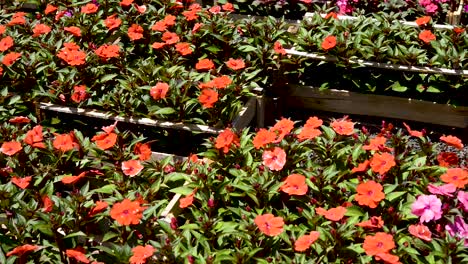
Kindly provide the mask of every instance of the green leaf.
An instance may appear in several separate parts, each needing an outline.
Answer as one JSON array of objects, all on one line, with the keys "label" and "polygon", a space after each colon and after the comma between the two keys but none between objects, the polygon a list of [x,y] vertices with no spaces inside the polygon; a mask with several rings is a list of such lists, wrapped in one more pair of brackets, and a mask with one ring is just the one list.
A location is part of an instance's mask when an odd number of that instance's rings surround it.
[{"label": "green leaf", "polygon": [[112,194],[117,188],[116,185],[112,184],[107,184],[109,185],[106,185],[98,189],[93,190],[93,192],[100,193],[108,194]]},{"label": "green leaf", "polygon": [[170,107],[165,107],[160,109],[155,112],[156,115],[169,115],[177,112],[176,111],[176,110]]},{"label": "green leaf", "polygon": [[119,75],[116,74],[107,74],[105,75],[101,78],[99,82],[102,83],[104,83],[108,81],[113,79]]},{"label": "green leaf", "polygon": [[391,202],[396,199],[404,195],[405,193],[406,195],[406,191],[401,191],[399,192],[393,192],[389,194],[386,195],[385,199]]},{"label": "green leaf", "polygon": [[65,238],[69,238],[73,237],[82,236],[86,237],[88,235],[81,231],[77,231],[79,232],[72,233],[64,237]]},{"label": "green leaf", "polygon": [[244,52],[249,52],[258,50],[259,49],[253,46],[247,45],[243,45],[245,46],[240,46],[239,49],[239,51]]},{"label": "green leaf", "polygon": [[193,191],[194,190],[189,187],[185,186],[181,186],[181,187],[174,188],[170,190],[170,192],[179,194],[184,195],[188,195],[192,193]]},{"label": "green leaf", "polygon": [[408,90],[408,87],[403,86],[402,87],[398,81],[394,83],[391,87],[392,90],[398,92],[404,92]]},{"label": "green leaf", "polygon": [[363,216],[364,214],[364,213],[361,208],[362,207],[356,206],[350,206],[352,207],[348,207],[347,206],[345,215],[348,216]]},{"label": "green leaf", "polygon": [[170,182],[182,180],[186,180],[186,181],[190,180],[190,175],[184,173],[174,172],[175,173],[171,173],[167,175],[166,174],[166,179],[164,179],[168,182]]}]

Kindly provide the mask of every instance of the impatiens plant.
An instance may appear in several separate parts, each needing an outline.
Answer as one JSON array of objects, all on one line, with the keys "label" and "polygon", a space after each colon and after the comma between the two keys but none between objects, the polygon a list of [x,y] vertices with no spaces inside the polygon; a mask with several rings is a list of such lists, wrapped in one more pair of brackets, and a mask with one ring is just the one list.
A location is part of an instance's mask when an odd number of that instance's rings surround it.
[{"label": "impatiens plant", "polygon": [[446,136],[439,142],[434,142],[422,132],[413,130],[406,124],[407,130],[395,129],[389,124],[372,134],[348,118],[332,120],[329,126],[318,117],[311,117],[301,126],[289,119],[282,118],[273,127],[252,132],[245,130],[237,134],[229,128],[207,143],[208,150],[200,154],[212,160],[209,164],[197,162],[183,187],[172,189],[183,197],[172,221],[171,244],[176,255],[193,263],[201,262],[216,263],[221,261],[267,263],[411,263],[463,262],[468,260],[466,248],[466,189],[468,173],[461,160],[448,157],[456,151],[450,144],[462,144],[457,137]]}]

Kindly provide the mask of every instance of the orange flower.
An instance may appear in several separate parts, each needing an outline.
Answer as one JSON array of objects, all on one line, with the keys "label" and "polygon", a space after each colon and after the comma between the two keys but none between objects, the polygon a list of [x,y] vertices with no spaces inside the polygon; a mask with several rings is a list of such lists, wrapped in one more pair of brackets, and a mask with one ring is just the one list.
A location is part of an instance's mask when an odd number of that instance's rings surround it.
[{"label": "orange flower", "polygon": [[57,9],[57,7],[50,4],[47,4],[45,11],[44,10],[45,15],[47,15],[51,13],[56,11]]},{"label": "orange flower", "polygon": [[81,35],[81,30],[80,28],[75,26],[70,26],[72,27],[66,27],[65,26],[64,31],[66,31],[77,37],[80,37]]},{"label": "orange flower", "polygon": [[387,253],[394,248],[395,248],[395,244],[393,240],[393,235],[382,232],[378,232],[373,236],[366,236],[363,245],[363,247],[367,255],[372,256],[382,253]]},{"label": "orange flower", "polygon": [[66,253],[67,257],[71,258],[83,263],[90,263],[90,261],[86,256],[84,253],[85,252],[83,248],[79,247],[78,247],[74,249],[67,249],[65,253]]},{"label": "orange flower", "polygon": [[92,3],[89,3],[87,4],[81,8],[81,13],[88,14],[96,13],[98,9],[98,6],[96,4]]},{"label": "orange flower", "polygon": [[295,242],[295,251],[301,252],[305,251],[310,248],[311,245],[319,238],[320,234],[318,231],[313,231],[308,235],[304,235],[298,238]]},{"label": "orange flower", "polygon": [[166,95],[169,89],[169,85],[167,83],[163,82],[158,82],[157,84],[150,89],[150,94],[153,98],[155,100],[163,99],[166,98]]},{"label": "orange flower", "polygon": [[327,36],[323,41],[321,45],[322,49],[327,50],[334,48],[336,45],[336,37],[334,36]]},{"label": "orange flower", "polygon": [[200,96],[198,97],[199,101],[203,106],[205,108],[212,108],[214,105],[218,100],[218,94],[215,90],[211,89],[203,89]]},{"label": "orange flower", "polygon": [[11,156],[22,150],[22,147],[20,142],[14,141],[10,141],[8,142],[3,142],[3,143],[0,149],[0,152],[8,156]]},{"label": "orange flower", "polygon": [[365,228],[375,229],[379,229],[383,227],[384,223],[384,222],[381,217],[372,216],[370,220],[364,221],[360,223],[356,224],[356,226],[359,226]]},{"label": "orange flower", "polygon": [[121,166],[123,173],[128,176],[133,177],[140,173],[143,168],[144,168],[141,164],[139,160],[130,160],[128,161],[124,161]]},{"label": "orange flower", "polygon": [[396,165],[393,154],[386,153],[378,154],[380,153],[375,153],[370,162],[370,164],[372,171],[377,173],[384,174],[389,171],[392,167]]},{"label": "orange flower", "polygon": [[332,127],[337,134],[342,135],[352,135],[354,132],[354,123],[350,121],[344,120],[339,120],[341,121],[335,120],[331,123],[331,125]]},{"label": "orange flower", "polygon": [[366,171],[369,165],[370,162],[371,161],[367,160],[363,162],[357,165],[359,166],[354,168],[350,171],[353,173],[359,172],[363,172]]},{"label": "orange flower", "polygon": [[178,43],[175,45],[176,51],[177,51],[183,56],[191,54],[193,52],[190,46],[190,43],[185,43],[185,42],[183,43]]},{"label": "orange flower", "polygon": [[320,207],[315,209],[316,213],[323,216],[327,219],[333,221],[337,221],[341,220],[344,216],[346,212],[346,208],[342,206],[337,206],[339,207],[328,209],[330,210],[326,210]]},{"label": "orange flower", "polygon": [[457,166],[459,162],[458,158],[456,153],[450,152],[441,152],[437,157],[437,161],[439,162],[439,166],[446,167],[448,168],[453,166]]},{"label": "orange flower", "polygon": [[460,27],[455,27],[454,26],[453,31],[458,35],[464,32],[466,30],[464,28]]},{"label": "orange flower", "polygon": [[323,123],[324,122],[320,119],[314,116],[315,117],[311,117],[307,120],[305,125],[303,126],[305,127],[316,128],[320,127]]},{"label": "orange flower", "polygon": [[275,53],[283,55],[286,55],[286,51],[282,46],[282,44],[278,41],[277,40],[274,44],[274,49]]},{"label": "orange flower", "polygon": [[143,216],[143,211],[148,207],[141,207],[140,201],[132,201],[128,199],[124,199],[122,202],[114,204],[110,212],[111,218],[115,220],[122,225],[135,225],[139,223]]},{"label": "orange flower", "polygon": [[239,146],[240,142],[238,137],[231,129],[227,128],[221,132],[216,139],[215,146],[215,148],[220,149],[224,152],[222,153],[228,153],[230,148],[233,144],[237,146]]},{"label": "orange flower", "polygon": [[440,139],[442,141],[449,145],[454,147],[458,149],[461,149],[465,146],[461,143],[463,142],[458,138],[454,136],[448,135],[450,136],[441,136]]},{"label": "orange flower", "polygon": [[424,136],[422,132],[414,130],[410,130],[412,129],[405,123],[403,123],[403,124],[407,130],[410,135],[416,137],[422,137]]},{"label": "orange flower", "polygon": [[360,183],[357,187],[357,196],[356,194],[355,199],[359,204],[360,205],[365,205],[371,208],[376,208],[379,202],[385,198],[385,194],[382,192],[383,188],[382,185],[371,180],[364,183]]},{"label": "orange flower", "polygon": [[418,26],[425,25],[431,20],[431,17],[429,16],[422,16],[424,17],[420,17],[415,20],[417,21],[415,21]]},{"label": "orange flower", "polygon": [[95,135],[92,139],[92,141],[96,141],[96,145],[100,148],[104,150],[108,149],[114,146],[117,140],[117,134],[113,133],[102,133],[98,135]]},{"label": "orange flower", "polygon": [[442,175],[441,176],[441,180],[446,183],[450,183],[454,185],[458,188],[459,188],[463,189],[466,184],[468,184],[468,173],[466,170],[459,168],[451,168],[447,169],[447,172]]},{"label": "orange flower", "polygon": [[304,195],[308,192],[308,187],[306,183],[306,177],[302,175],[298,174],[290,174],[286,179],[279,189],[280,190],[291,195]]},{"label": "orange flower", "polygon": [[49,33],[51,30],[52,29],[48,26],[44,24],[37,24],[33,29],[33,37],[37,37],[41,35]]},{"label": "orange flower", "polygon": [[12,250],[7,253],[6,256],[9,257],[13,255],[21,257],[22,256],[32,251],[34,251],[40,248],[39,246],[35,245],[26,244],[24,245],[18,246],[16,247]]},{"label": "orange flower", "polygon": [[134,152],[135,154],[139,155],[139,159],[142,161],[149,160],[152,154],[151,149],[148,143],[143,144],[139,142],[135,144]]},{"label": "orange flower", "polygon": [[14,41],[12,37],[10,36],[6,36],[0,40],[0,51],[2,51],[2,52],[7,50],[14,45]]},{"label": "orange flower", "polygon": [[42,142],[43,140],[42,126],[38,125],[32,129],[27,132],[24,141],[25,143],[34,147],[41,148],[45,148],[45,144]]},{"label": "orange flower", "polygon": [[156,31],[163,32],[167,30],[167,26],[165,22],[163,21],[158,21],[150,28],[154,31]]},{"label": "orange flower", "polygon": [[101,58],[106,59],[117,57],[119,57],[120,47],[119,45],[112,45],[104,44],[97,49],[95,50],[95,54]]},{"label": "orange flower", "polygon": [[0,68],[0,76],[2,76],[3,72],[3,68],[1,66]]},{"label": "orange flower", "polygon": [[188,11],[185,11],[181,14],[185,16],[187,21],[190,21],[198,19],[198,14],[197,16],[198,10],[192,10]]},{"label": "orange flower", "polygon": [[186,208],[192,205],[194,200],[194,196],[196,191],[195,189],[191,194],[187,195],[179,200],[179,207],[182,208]]},{"label": "orange flower", "polygon": [[226,63],[226,64],[230,69],[235,70],[239,70],[245,68],[245,64],[243,59],[236,59],[230,58]]},{"label": "orange flower", "polygon": [[256,149],[261,149],[259,148],[264,147],[269,144],[274,142],[276,138],[276,133],[275,133],[264,128],[261,128],[257,133],[253,140],[253,144]]},{"label": "orange flower", "polygon": [[222,5],[222,9],[225,11],[229,12],[233,12],[235,11],[234,6],[233,4],[228,2],[228,3]]},{"label": "orange flower", "polygon": [[174,16],[169,14],[167,15],[166,15],[164,19],[163,18],[163,22],[168,26],[172,26],[175,25],[176,20],[176,16]]},{"label": "orange flower", "polygon": [[167,44],[163,42],[155,42],[152,44],[152,48],[157,49],[159,49],[165,46]]},{"label": "orange flower", "polygon": [[208,59],[201,59],[196,63],[195,68],[198,70],[207,70],[214,69],[215,66],[212,60]]},{"label": "orange flower", "polygon": [[138,40],[142,38],[143,38],[143,34],[144,30],[140,25],[136,24],[132,24],[128,30],[127,34],[132,41]]},{"label": "orange flower", "polygon": [[271,129],[271,131],[277,133],[278,138],[277,136],[276,142],[280,142],[285,136],[291,132],[294,127],[294,122],[289,119],[283,118],[277,122]]},{"label": "orange flower", "polygon": [[88,97],[88,93],[86,91],[86,86],[84,85],[77,85],[79,86],[74,86],[74,92],[71,97],[72,101],[79,103],[86,99]]},{"label": "orange flower", "polygon": [[338,15],[334,12],[329,12],[325,17],[325,19],[329,19],[331,18],[338,19]]},{"label": "orange flower", "polygon": [[270,170],[275,171],[280,171],[284,166],[286,162],[286,154],[284,150],[278,147],[275,147],[272,151],[270,150],[265,150],[262,155],[263,165],[267,166]]},{"label": "orange flower", "polygon": [[8,26],[19,25],[24,25],[26,22],[25,15],[27,14],[24,12],[15,12],[17,13],[13,14],[12,18],[8,24]]},{"label": "orange flower", "polygon": [[2,25],[0,25],[0,35],[3,35],[6,31],[6,26]]},{"label": "orange flower", "polygon": [[11,179],[12,183],[13,183],[18,186],[18,187],[22,189],[26,189],[28,186],[32,178],[32,176],[28,176],[23,178],[15,177],[14,177]]},{"label": "orange flower", "polygon": [[65,184],[73,184],[77,183],[80,179],[84,178],[86,174],[86,172],[82,172],[77,176],[66,176],[61,179],[61,182]]},{"label": "orange flower", "polygon": [[257,226],[260,230],[263,233],[268,236],[276,236],[282,233],[283,231],[284,221],[282,217],[276,217],[272,214],[266,214],[262,215],[257,215],[254,221]]},{"label": "orange flower", "polygon": [[390,148],[385,147],[386,139],[387,138],[380,136],[378,136],[370,140],[369,144],[362,147],[365,150],[369,150],[380,151],[378,150],[385,151],[392,151],[392,149]]},{"label": "orange flower", "polygon": [[399,257],[395,255],[393,255],[389,253],[380,253],[374,256],[377,261],[381,260],[385,262],[383,263],[392,264],[401,264],[401,262],[399,262]]},{"label": "orange flower", "polygon": [[95,206],[89,211],[88,216],[91,217],[103,211],[108,207],[108,203],[104,201],[97,201]]},{"label": "orange flower", "polygon": [[121,19],[117,17],[117,14],[113,14],[105,19],[104,22],[105,26],[110,30],[117,28],[121,25],[122,21]]},{"label": "orange flower", "polygon": [[81,65],[85,63],[86,55],[86,53],[80,50],[78,45],[74,43],[64,43],[64,48],[61,49],[57,55],[60,58],[70,65],[74,66],[77,65]]},{"label": "orange flower", "polygon": [[175,33],[167,31],[165,32],[164,32],[161,39],[167,44],[170,45],[170,44],[174,44],[180,41],[180,40],[179,36]]},{"label": "orange flower", "polygon": [[195,23],[194,27],[192,29],[192,34],[194,34],[199,31],[199,29],[205,24],[201,23]]},{"label": "orange flower", "polygon": [[141,264],[146,262],[147,258],[151,257],[154,253],[155,252],[155,248],[150,245],[146,245],[145,247],[141,246],[137,246],[133,248],[132,249],[133,254],[130,258],[129,260],[130,264]]},{"label": "orange flower", "polygon": [[53,142],[53,145],[55,149],[60,150],[64,152],[74,149],[73,138],[70,134],[57,134]]},{"label": "orange flower", "polygon": [[322,134],[322,132],[318,129],[308,127],[304,126],[304,127],[301,131],[297,136],[299,140],[300,141],[309,140],[313,139]]},{"label": "orange flower", "polygon": [[436,40],[436,36],[429,30],[423,30],[419,35],[419,39],[420,39],[427,44],[431,42],[432,41]]},{"label": "orange flower", "polygon": [[54,204],[54,202],[52,201],[48,195],[43,195],[41,198],[43,205],[43,212],[47,213],[52,211]]},{"label": "orange flower", "polygon": [[432,234],[428,227],[422,224],[419,224],[415,225],[410,225],[408,229],[410,233],[411,234],[416,237],[426,241],[429,242],[433,239],[431,238]]},{"label": "orange flower", "polygon": [[121,6],[125,6],[126,7],[130,6],[133,2],[135,0],[122,0],[120,3]]},{"label": "orange flower", "polygon": [[10,66],[13,65],[13,64],[17,59],[21,57],[21,53],[13,52],[11,52],[7,54],[3,57],[2,63],[6,66]]},{"label": "orange flower", "polygon": [[232,83],[232,81],[228,76],[224,75],[223,76],[217,77],[212,80],[212,83],[213,87],[220,89],[224,89],[225,88]]}]

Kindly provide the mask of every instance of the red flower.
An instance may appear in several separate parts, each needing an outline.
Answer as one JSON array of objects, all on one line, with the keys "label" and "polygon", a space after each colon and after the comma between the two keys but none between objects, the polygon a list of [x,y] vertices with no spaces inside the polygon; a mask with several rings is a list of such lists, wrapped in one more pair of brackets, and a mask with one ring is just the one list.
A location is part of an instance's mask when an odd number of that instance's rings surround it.
[{"label": "red flower", "polygon": [[137,246],[133,248],[132,249],[133,254],[130,258],[129,260],[130,264],[141,264],[146,262],[147,258],[151,257],[154,253],[155,252],[155,248],[150,245],[148,245],[144,247],[142,246]]},{"label": "red flower", "polygon": [[45,144],[42,142],[43,140],[42,126],[38,125],[32,129],[27,132],[24,141],[25,143],[34,147],[41,148],[45,148]]},{"label": "red flower", "polygon": [[370,163],[370,162],[371,161],[367,160],[363,162],[357,165],[359,166],[354,168],[350,171],[353,173],[359,172],[363,172],[366,171]]},{"label": "red flower", "polygon": [[88,97],[88,93],[86,91],[86,86],[84,85],[77,85],[79,86],[74,86],[74,92],[71,97],[72,101],[79,103],[86,99]]},{"label": "red flower", "polygon": [[193,52],[190,46],[190,43],[185,43],[185,42],[183,43],[178,43],[175,45],[176,51],[177,51],[183,56],[191,54]]},{"label": "red flower", "polygon": [[21,53],[13,52],[11,52],[7,54],[3,57],[2,63],[6,66],[10,66],[13,65],[16,60],[21,57]]},{"label": "red flower", "polygon": [[419,39],[420,39],[427,44],[431,42],[432,41],[436,40],[436,36],[429,30],[423,30],[419,35]]},{"label": "red flower", "polygon": [[222,4],[222,9],[225,11],[230,12],[234,12],[235,10],[233,4],[228,2],[229,3],[227,3],[223,5]]},{"label": "red flower", "polygon": [[81,13],[88,14],[96,13],[98,9],[98,6],[96,4],[92,3],[89,3],[87,4],[81,8]]},{"label": "red flower", "polygon": [[311,117],[307,120],[305,125],[303,126],[306,127],[315,128],[313,129],[320,127],[323,123],[324,122],[320,119],[314,116],[315,117]]},{"label": "red flower", "polygon": [[156,31],[163,32],[167,30],[167,26],[165,22],[163,21],[157,21],[151,28],[151,30]]},{"label": "red flower", "polygon": [[463,145],[461,140],[458,138],[454,136],[448,135],[450,136],[441,136],[440,139],[442,141],[449,145],[454,147],[458,149],[463,149],[464,145]]},{"label": "red flower", "polygon": [[278,147],[275,147],[272,151],[270,150],[265,150],[262,156],[263,161],[263,165],[267,166],[270,170],[275,171],[280,171],[284,166],[286,162],[286,154],[284,150]]},{"label": "red flower", "polygon": [[78,45],[74,43],[64,43],[64,48],[61,49],[57,55],[60,58],[70,65],[74,66],[77,65],[81,65],[85,63],[86,55],[86,53],[80,50]]},{"label": "red flower", "polygon": [[370,162],[370,164],[372,171],[377,173],[384,174],[389,171],[392,167],[396,165],[393,154],[386,153],[378,154],[380,153],[375,153]]},{"label": "red flower", "polygon": [[18,186],[18,187],[22,189],[26,189],[28,186],[32,178],[32,176],[28,176],[23,178],[15,177],[14,177],[11,179],[12,183],[13,183]]},{"label": "red flower", "polygon": [[188,11],[185,11],[181,14],[185,16],[187,21],[190,21],[198,19],[198,14],[197,16],[198,10],[192,10]]},{"label": "red flower", "polygon": [[194,196],[196,191],[195,189],[192,193],[179,200],[179,207],[182,208],[186,208],[192,205],[194,200]]},{"label": "red flower", "polygon": [[143,211],[148,207],[141,207],[140,201],[132,201],[128,199],[124,199],[122,202],[114,204],[110,212],[111,218],[115,220],[122,225],[134,225],[138,224],[143,216]]},{"label": "red flower", "polygon": [[17,13],[13,14],[12,18],[8,24],[7,24],[8,26],[19,25],[24,25],[26,22],[25,15],[27,14],[24,12],[15,12]]},{"label": "red flower", "polygon": [[44,10],[45,15],[47,15],[51,13],[56,11],[57,9],[57,7],[50,4],[47,4],[45,11]]},{"label": "red flower", "polygon": [[195,66],[196,69],[201,71],[203,70],[207,70],[214,69],[215,66],[212,60],[208,59],[202,59],[198,61]]},{"label": "red flower", "polygon": [[215,90],[211,89],[203,89],[198,99],[205,109],[206,108],[212,108],[214,105],[218,100],[218,94]]},{"label": "red flower", "polygon": [[113,133],[102,133],[98,135],[95,135],[92,139],[92,141],[96,141],[96,145],[100,148],[104,150],[108,149],[114,146],[117,140],[117,134]]},{"label": "red flower", "polygon": [[65,152],[73,149],[74,147],[74,142],[73,137],[69,134],[57,134],[53,142],[53,145],[55,149]]},{"label": "red flower", "polygon": [[306,183],[306,177],[302,175],[298,174],[290,174],[286,179],[279,189],[280,190],[291,195],[304,195],[306,194],[308,190],[308,186]]},{"label": "red flower", "polygon": [[441,152],[437,157],[437,161],[439,162],[439,166],[446,167],[448,168],[453,166],[457,166],[459,162],[458,158],[456,153],[450,152]]},{"label": "red flower", "polygon": [[90,263],[90,261],[86,256],[84,253],[84,249],[80,247],[78,247],[74,249],[67,249],[65,253],[66,253],[67,257],[71,258],[83,263]]},{"label": "red flower", "polygon": [[313,231],[308,235],[304,235],[298,238],[295,242],[295,251],[302,252],[310,248],[311,245],[319,238],[320,234],[318,231]]},{"label": "red flower", "polygon": [[106,60],[110,58],[112,58],[119,57],[120,47],[119,45],[112,45],[104,44],[97,49],[95,50],[95,54],[101,58],[105,59]]},{"label": "red flower", "polygon": [[329,12],[325,17],[325,19],[329,19],[331,18],[338,19],[338,15],[334,12]]},{"label": "red flower", "polygon": [[336,37],[334,36],[327,36],[323,41],[321,45],[322,49],[327,50],[334,48],[336,45]]},{"label": "red flower", "polygon": [[77,176],[66,176],[61,179],[61,182],[65,184],[74,184],[78,182],[78,181],[86,176],[86,172],[82,172]]},{"label": "red flower", "polygon": [[223,153],[228,153],[230,148],[233,144],[237,146],[240,144],[238,136],[234,133],[231,129],[227,128],[220,133],[216,139],[215,146],[216,149],[219,149],[223,151]]},{"label": "red flower", "polygon": [[88,216],[91,217],[103,211],[108,207],[108,203],[104,201],[97,201],[95,206],[89,211]]},{"label": "red flower", "polygon": [[121,6],[125,6],[126,7],[130,6],[133,2],[135,0],[122,0],[120,3]]},{"label": "red flower", "polygon": [[385,151],[391,151],[392,149],[385,147],[386,138],[381,136],[378,136],[370,140],[369,144],[362,147],[365,150],[369,150],[380,151],[378,150]]},{"label": "red flower", "polygon": [[17,124],[25,124],[30,123],[31,120],[27,117],[23,116],[17,116],[15,117],[14,117],[10,119],[9,120],[10,123]]},{"label": "red flower", "polygon": [[417,21],[415,21],[418,26],[425,25],[431,20],[431,17],[429,16],[422,16],[424,17],[420,17],[415,20]]},{"label": "red flower", "polygon": [[230,69],[235,70],[239,70],[245,68],[245,64],[243,59],[236,59],[230,58],[226,63],[226,64]]},{"label": "red flower", "polygon": [[106,27],[110,30],[117,28],[121,25],[122,22],[120,18],[117,17],[117,14],[113,14],[105,19],[104,23]]},{"label": "red flower", "polygon": [[10,36],[6,36],[0,40],[0,51],[2,51],[2,52],[7,50],[14,45],[14,41],[12,37]]},{"label": "red flower", "polygon": [[356,226],[359,226],[365,228],[375,229],[379,229],[383,227],[384,226],[384,222],[381,217],[372,216],[370,220],[364,221],[360,223],[356,224]]},{"label": "red flower", "polygon": [[446,173],[440,176],[441,180],[446,183],[450,183],[454,185],[458,188],[459,188],[463,189],[466,184],[468,184],[468,171],[465,170],[460,168],[449,168]]},{"label": "red flower", "polygon": [[20,142],[14,141],[10,141],[8,142],[3,142],[3,143],[0,149],[0,152],[8,156],[11,156],[22,150],[22,147]]},{"label": "red flower", "polygon": [[172,26],[175,25],[176,20],[176,16],[174,16],[169,14],[167,15],[166,15],[164,19],[163,18],[163,22],[168,26]]},{"label": "red flower", "polygon": [[346,120],[342,120],[338,121],[339,120],[334,120],[331,124],[332,127],[337,134],[342,135],[350,135],[354,134],[354,123]]},{"label": "red flower", "polygon": [[165,46],[167,44],[163,42],[155,42],[152,44],[152,48],[157,49],[159,49]]},{"label": "red flower", "polygon": [[411,234],[416,237],[426,241],[429,242],[432,240],[431,236],[432,234],[428,227],[422,224],[418,224],[416,225],[410,225],[408,229],[410,233]]},{"label": "red flower", "polygon": [[410,135],[416,137],[422,137],[424,136],[422,132],[414,130],[410,130],[412,129],[405,123],[403,123],[403,124],[407,130]]},{"label": "red flower", "polygon": [[6,26],[2,25],[0,25],[0,35],[3,35],[6,31]]},{"label": "red flower", "polygon": [[269,144],[274,142],[276,138],[276,133],[263,128],[261,128],[257,133],[253,140],[253,144],[256,149],[261,149],[259,148],[264,147]]},{"label": "red flower", "polygon": [[254,221],[257,226],[260,230],[263,233],[268,236],[276,236],[282,233],[283,231],[284,222],[282,217],[276,217],[272,214],[266,214],[262,215],[257,215]]},{"label": "red flower", "polygon": [[458,35],[464,32],[466,30],[464,28],[460,27],[455,27],[454,26],[453,31]]},{"label": "red flower", "polygon": [[135,154],[139,155],[139,159],[142,161],[149,160],[152,154],[151,149],[148,143],[143,144],[139,142],[137,143],[136,143],[134,151]]},{"label": "red flower", "polygon": [[51,30],[52,29],[48,26],[44,24],[37,24],[33,29],[33,37],[37,37],[41,35],[49,33]]},{"label": "red flower", "polygon": [[282,46],[282,44],[278,41],[277,40],[274,44],[274,49],[275,53],[283,55],[286,55],[286,51]]},{"label": "red flower", "polygon": [[43,205],[43,212],[47,213],[52,211],[54,204],[54,202],[52,201],[48,195],[43,195],[41,198]]},{"label": "red flower", "polygon": [[271,129],[271,131],[277,133],[278,138],[277,136],[276,142],[280,142],[285,136],[291,132],[294,127],[294,122],[289,119],[283,118],[277,122]]},{"label": "red flower", "polygon": [[157,84],[150,89],[150,94],[154,100],[157,100],[166,98],[166,95],[169,89],[169,85],[167,83],[163,82],[158,82]]},{"label": "red flower", "polygon": [[381,201],[385,198],[385,194],[383,193],[383,189],[382,185],[371,180],[364,183],[360,183],[357,187],[357,196],[356,194],[355,199],[359,204],[360,205],[365,205],[371,208],[376,208],[380,201]]},{"label": "red flower", "polygon": [[399,258],[398,256],[387,253],[380,253],[374,256],[377,261],[381,260],[385,262],[383,263],[392,264],[401,264],[401,262],[399,262]]},{"label": "red flower", "polygon": [[165,32],[164,32],[161,39],[167,44],[169,45],[174,44],[180,41],[180,40],[179,36],[175,33],[167,31]]},{"label": "red flower", "polygon": [[75,26],[70,26],[72,27],[66,27],[65,26],[64,31],[68,32],[77,37],[80,37],[81,35],[81,30],[80,28]]},{"label": "red flower", "polygon": [[133,177],[140,173],[143,168],[144,168],[141,164],[139,160],[130,160],[128,161],[124,161],[121,166],[123,173],[128,176]]},{"label": "red flower", "polygon": [[310,140],[316,138],[316,137],[321,135],[323,133],[318,129],[312,128],[305,126],[304,127],[301,131],[297,136],[299,140],[299,141]]},{"label": "red flower", "polygon": [[132,41],[138,40],[142,38],[143,38],[143,34],[144,30],[141,26],[136,24],[132,24],[128,30],[127,34]]},{"label": "red flower", "polygon": [[337,206],[339,207],[328,209],[330,210],[326,210],[320,207],[315,209],[316,213],[323,216],[327,219],[333,221],[337,221],[341,220],[344,216],[346,212],[346,208],[342,206]]},{"label": "red flower", "polygon": [[13,255],[21,257],[22,256],[32,251],[34,251],[40,248],[39,246],[35,245],[26,244],[24,245],[18,246],[16,247],[12,250],[7,253],[6,256],[9,257]]},{"label": "red flower", "polygon": [[375,236],[369,236],[371,235],[366,236],[363,245],[363,247],[367,255],[372,256],[382,253],[387,253],[394,248],[395,248],[395,244],[393,240],[393,235],[382,232],[378,232]]},{"label": "red flower", "polygon": [[232,83],[232,81],[228,76],[224,75],[223,76],[217,77],[212,80],[212,83],[213,87],[220,89],[224,89],[225,88]]}]

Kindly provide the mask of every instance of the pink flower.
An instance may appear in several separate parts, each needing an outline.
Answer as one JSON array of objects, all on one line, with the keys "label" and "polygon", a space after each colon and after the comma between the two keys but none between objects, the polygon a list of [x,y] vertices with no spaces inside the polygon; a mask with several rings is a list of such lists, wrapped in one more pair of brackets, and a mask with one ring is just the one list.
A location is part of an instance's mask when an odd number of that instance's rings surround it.
[{"label": "pink flower", "polygon": [[439,186],[438,186],[431,184],[428,185],[428,191],[432,194],[436,194],[451,197],[453,197],[452,192],[453,194],[456,190],[456,186],[452,184],[448,183],[450,184],[446,184]]},{"label": "pink flower", "polygon": [[462,206],[464,211],[467,212],[468,212],[468,192],[460,191],[459,190],[457,197],[458,201],[460,202]]},{"label": "pink flower", "polygon": [[417,199],[412,205],[411,213],[420,217],[420,223],[427,222],[433,220],[437,220],[441,218],[442,214],[441,208],[442,204],[441,200],[436,197],[438,196],[432,195],[420,195]]},{"label": "pink flower", "polygon": [[468,225],[463,219],[461,216],[456,216],[453,225],[452,223],[445,226],[445,228],[453,238],[455,236],[462,239],[464,239],[464,243],[465,247],[468,246]]},{"label": "pink flower", "polygon": [[140,173],[143,168],[143,166],[141,165],[139,160],[130,160],[128,161],[122,162],[122,171],[123,171],[125,175],[132,177],[136,176],[139,172]]},{"label": "pink flower", "polygon": [[278,147],[275,147],[272,151],[268,150],[264,151],[263,156],[262,154],[263,161],[263,165],[267,166],[270,170],[275,171],[279,171],[282,169],[286,162],[286,154],[284,150]]}]

